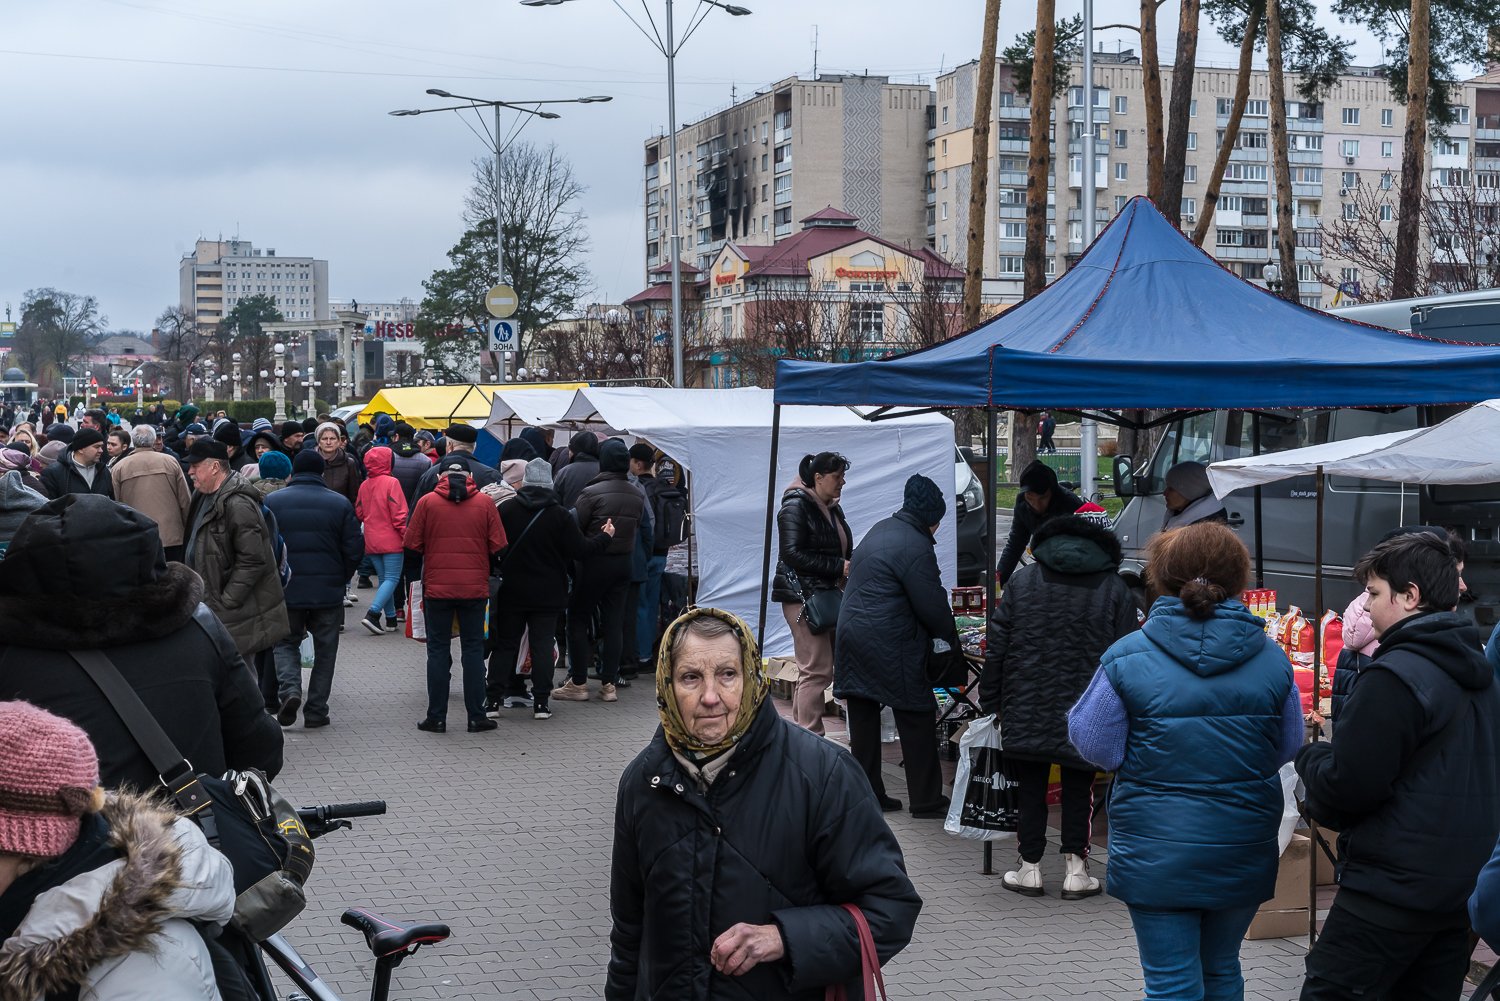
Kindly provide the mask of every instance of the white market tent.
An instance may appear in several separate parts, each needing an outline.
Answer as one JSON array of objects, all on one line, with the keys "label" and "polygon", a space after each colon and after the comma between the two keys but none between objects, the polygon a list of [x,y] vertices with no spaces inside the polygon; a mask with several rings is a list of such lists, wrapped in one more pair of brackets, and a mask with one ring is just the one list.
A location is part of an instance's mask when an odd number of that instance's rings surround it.
[{"label": "white market tent", "polygon": [[[760,558],[765,516],[765,482],[770,456],[773,390],[753,388],[716,390],[616,387],[578,389],[569,408],[551,425],[557,427],[609,427],[649,441],[692,473],[692,512],[699,566],[698,603],[728,609],[755,626],[760,595]],[[956,582],[956,518],[951,490],[954,479],[953,422],[935,413],[870,423],[851,409],[813,406],[783,406],[777,484],[791,483],[804,453],[839,451],[852,462],[841,503],[857,542],[870,527],[901,508],[905,480],[915,472],[928,476],[948,493],[948,511],[937,537],[938,562],[945,586]],[[791,636],[779,606],[768,605],[763,656],[791,656]]]},{"label": "white market tent", "polygon": [[577,391],[573,388],[565,389],[515,389],[507,388],[495,392],[492,397],[490,414],[483,427],[497,438],[508,439],[522,426],[532,426],[542,428],[555,428],[560,426],[559,421],[572,404]]},{"label": "white market tent", "polygon": [[1480,484],[1500,482],[1500,398],[1477,405],[1431,427],[1324,443],[1298,449],[1212,463],[1207,472],[1216,495],[1222,497],[1233,491],[1293,477],[1318,474],[1348,476],[1392,482],[1442,484]]}]

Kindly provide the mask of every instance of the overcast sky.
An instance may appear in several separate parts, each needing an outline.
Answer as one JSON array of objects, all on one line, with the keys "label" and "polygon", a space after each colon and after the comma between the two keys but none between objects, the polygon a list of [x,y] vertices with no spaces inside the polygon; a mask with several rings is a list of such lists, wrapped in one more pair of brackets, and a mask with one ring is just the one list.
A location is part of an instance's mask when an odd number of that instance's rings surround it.
[{"label": "overcast sky", "polygon": [[[462,232],[460,215],[472,159],[486,148],[455,114],[389,118],[389,109],[434,106],[426,87],[513,101],[610,93],[614,103],[563,109],[562,120],[529,124],[521,137],[558,143],[585,185],[596,301],[618,302],[643,286],[642,141],[666,124],[665,62],[610,0],[574,0],[562,6],[531,10],[512,0],[460,0],[423,4],[385,0],[262,0],[255,4],[206,4],[198,0],[7,0],[0,9],[0,300],[18,309],[24,290],[45,285],[97,296],[114,329],[148,330],[162,309],[178,301],[178,261],[198,237],[238,236],[283,254],[327,258],[332,296],[370,301],[421,299],[421,286]],[[981,0],[744,0],[755,15],[736,19],[714,11],[677,60],[678,116],[685,123],[779,78],[811,72],[814,24],[820,37],[819,68],[925,79],[977,56]],[[1034,6],[1009,0],[1002,6],[1002,47],[1034,20]],[[1200,62],[1234,65],[1235,51],[1207,29],[1200,40]],[[1134,0],[1098,0],[1098,23],[1134,19]],[[1176,17],[1168,3],[1161,18],[1163,58],[1170,60]],[[1359,34],[1358,61],[1378,62],[1381,47],[1369,34]],[[1106,31],[1099,41],[1133,47],[1134,35]],[[1059,17],[1078,12],[1076,0],[1058,0]],[[642,0],[620,0],[628,11],[643,17]],[[679,26],[697,5],[678,0]],[[659,18],[663,0],[645,0]]]}]

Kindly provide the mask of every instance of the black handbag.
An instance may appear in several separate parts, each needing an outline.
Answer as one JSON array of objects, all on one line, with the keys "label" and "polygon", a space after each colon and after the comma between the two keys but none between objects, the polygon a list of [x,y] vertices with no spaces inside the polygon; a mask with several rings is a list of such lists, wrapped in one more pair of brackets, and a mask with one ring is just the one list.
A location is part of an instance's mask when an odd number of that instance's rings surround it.
[{"label": "black handbag", "polygon": [[264,774],[255,769],[227,772],[222,778],[196,773],[112,662],[100,650],[74,650],[68,652],[97,685],[156,770],[163,785],[178,811],[198,824],[209,843],[229,860],[233,869],[236,900],[231,926],[259,943],[293,920],[305,907],[304,885],[314,862],[313,844],[295,809],[272,787]]},{"label": "black handbag", "polygon": [[805,597],[802,615],[806,622],[811,633],[817,636],[830,631],[836,627],[842,603],[843,592],[837,589],[815,591],[810,597]]}]

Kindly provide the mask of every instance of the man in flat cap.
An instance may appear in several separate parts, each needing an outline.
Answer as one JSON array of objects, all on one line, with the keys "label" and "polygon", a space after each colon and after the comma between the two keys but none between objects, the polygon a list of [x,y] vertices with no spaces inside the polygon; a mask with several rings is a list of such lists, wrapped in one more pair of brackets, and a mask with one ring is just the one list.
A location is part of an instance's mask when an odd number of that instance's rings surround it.
[{"label": "man in flat cap", "polygon": [[464,423],[456,423],[448,426],[444,433],[447,443],[447,451],[441,463],[435,463],[431,469],[424,473],[417,486],[416,495],[417,500],[434,490],[441,472],[439,466],[447,468],[455,462],[461,464],[479,488],[500,482],[500,474],[496,469],[478,460],[473,453],[479,432],[471,425]]}]

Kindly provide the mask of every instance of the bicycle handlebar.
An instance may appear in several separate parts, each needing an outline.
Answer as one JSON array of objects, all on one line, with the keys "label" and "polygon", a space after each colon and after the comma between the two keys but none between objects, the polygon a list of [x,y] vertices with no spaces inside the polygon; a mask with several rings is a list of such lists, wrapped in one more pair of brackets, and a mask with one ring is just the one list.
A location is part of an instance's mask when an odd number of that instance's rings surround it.
[{"label": "bicycle handlebar", "polygon": [[347,819],[352,818],[384,815],[387,811],[386,802],[378,801],[328,804],[312,807],[302,807],[297,809],[298,816],[313,837],[317,837],[322,834],[339,827],[348,827]]}]

